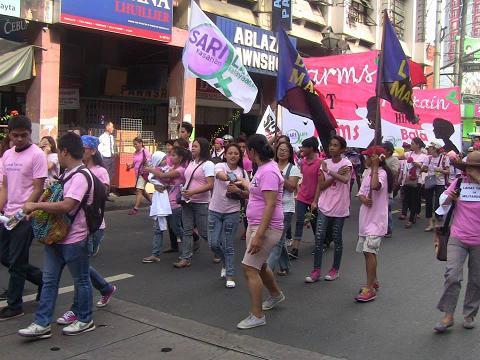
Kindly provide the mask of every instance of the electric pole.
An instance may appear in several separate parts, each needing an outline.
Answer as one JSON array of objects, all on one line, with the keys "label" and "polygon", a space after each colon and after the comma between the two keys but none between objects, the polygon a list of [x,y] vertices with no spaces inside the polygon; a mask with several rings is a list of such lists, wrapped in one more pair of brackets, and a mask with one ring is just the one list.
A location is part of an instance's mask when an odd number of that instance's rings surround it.
[{"label": "electric pole", "polygon": [[437,0],[436,17],[435,36],[435,40],[434,47],[435,45],[434,58],[434,88],[440,88],[440,68],[441,46],[441,41],[442,21],[441,17],[442,13],[442,0]]},{"label": "electric pole", "polygon": [[460,87],[461,90],[462,86],[464,55],[463,57],[464,49],[464,43],[466,32],[467,18],[468,4],[468,0],[463,0],[462,3],[460,23],[460,41],[459,39],[457,50],[455,55],[457,60],[456,65],[455,71],[456,77],[455,85]]}]

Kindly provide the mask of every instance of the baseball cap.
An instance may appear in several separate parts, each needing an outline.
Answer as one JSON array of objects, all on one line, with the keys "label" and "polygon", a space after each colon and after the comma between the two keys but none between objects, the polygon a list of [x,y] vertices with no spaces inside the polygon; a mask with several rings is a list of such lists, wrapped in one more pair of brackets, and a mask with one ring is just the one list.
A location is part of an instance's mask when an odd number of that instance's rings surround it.
[{"label": "baseball cap", "polygon": [[385,155],[385,151],[384,147],[380,146],[372,146],[367,149],[363,151],[362,150],[362,155],[365,155],[370,157],[374,155],[374,154],[379,155]]}]

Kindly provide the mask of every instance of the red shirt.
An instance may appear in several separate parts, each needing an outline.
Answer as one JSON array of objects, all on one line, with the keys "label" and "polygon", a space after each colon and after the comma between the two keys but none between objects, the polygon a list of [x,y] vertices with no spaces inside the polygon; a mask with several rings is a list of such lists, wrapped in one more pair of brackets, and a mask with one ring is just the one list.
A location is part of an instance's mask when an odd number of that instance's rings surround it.
[{"label": "red shirt", "polygon": [[318,175],[321,162],[320,158],[316,154],[313,160],[304,159],[301,164],[301,171],[303,175],[303,179],[300,188],[299,192],[297,196],[297,200],[309,205],[313,202],[318,181]]}]

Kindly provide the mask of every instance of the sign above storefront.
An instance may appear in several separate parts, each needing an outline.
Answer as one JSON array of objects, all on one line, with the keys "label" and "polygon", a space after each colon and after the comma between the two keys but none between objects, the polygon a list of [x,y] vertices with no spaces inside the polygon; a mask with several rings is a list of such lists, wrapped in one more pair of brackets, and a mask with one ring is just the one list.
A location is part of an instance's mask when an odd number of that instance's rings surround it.
[{"label": "sign above storefront", "polygon": [[29,20],[48,23],[52,23],[53,13],[53,0],[0,0],[0,15],[3,15]]},{"label": "sign above storefront", "polygon": [[[241,57],[243,64],[249,72],[259,73],[276,76],[278,68],[278,46],[276,34],[270,31],[266,30],[250,25],[218,16],[216,18],[216,24],[226,37],[235,47],[239,56]],[[291,37],[292,42],[296,47],[296,39]]]},{"label": "sign above storefront", "polygon": [[172,0],[98,0],[92,1],[62,0],[60,21],[64,23],[94,29],[161,41],[167,42],[171,41],[172,28],[173,8]]},{"label": "sign above storefront", "polygon": [[3,15],[11,16],[16,17],[20,17],[20,0],[0,0],[0,14]]}]

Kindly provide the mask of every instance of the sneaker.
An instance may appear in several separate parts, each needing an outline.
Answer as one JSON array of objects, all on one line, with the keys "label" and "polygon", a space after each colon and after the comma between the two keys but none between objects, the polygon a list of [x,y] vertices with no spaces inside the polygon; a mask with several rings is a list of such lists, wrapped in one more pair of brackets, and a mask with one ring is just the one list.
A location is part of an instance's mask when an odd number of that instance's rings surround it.
[{"label": "sneaker", "polygon": [[230,279],[231,280],[227,280],[226,283],[226,288],[235,288],[236,284],[235,281]]},{"label": "sneaker", "polygon": [[448,328],[452,327],[454,324],[453,320],[447,323],[446,323],[442,321],[438,321],[434,327],[434,331],[437,333],[442,333],[446,332]]},{"label": "sneaker", "polygon": [[1,293],[0,294],[0,301],[4,301],[7,300],[8,296],[8,291],[7,289],[3,289],[5,290]]},{"label": "sneaker", "polygon": [[325,280],[329,281],[333,281],[336,280],[339,276],[339,271],[336,269],[334,268],[333,267],[325,277]]},{"label": "sneaker", "polygon": [[176,268],[186,268],[191,266],[191,262],[188,260],[184,259],[180,259],[180,260],[172,265]]},{"label": "sneaker", "polygon": [[99,300],[96,304],[97,307],[104,307],[108,304],[112,297],[115,292],[116,292],[117,288],[115,285],[113,285],[112,290],[107,294],[101,296]]},{"label": "sneaker", "polygon": [[22,316],[24,315],[24,313],[22,309],[13,309],[7,306],[0,310],[0,321],[3,321]]},{"label": "sneaker", "polygon": [[226,269],[224,268],[221,269],[220,278],[224,279],[225,277],[226,279]]},{"label": "sneaker", "polygon": [[57,324],[62,325],[69,325],[76,321],[77,321],[77,317],[74,312],[70,311],[66,311],[61,317],[56,320]]},{"label": "sneaker", "polygon": [[358,295],[354,299],[358,302],[368,302],[374,300],[376,297],[376,292],[375,290],[365,287],[363,288],[362,288]]},{"label": "sneaker", "polygon": [[65,335],[69,336],[73,336],[92,331],[95,329],[95,325],[92,319],[89,323],[85,323],[77,320],[73,323],[67,327],[63,328],[62,333]]},{"label": "sneaker", "polygon": [[311,274],[305,278],[305,282],[308,283],[313,283],[318,281],[320,277],[321,273],[321,270],[319,269],[316,269],[312,270]]},{"label": "sneaker", "polygon": [[262,310],[267,311],[265,310],[270,310],[272,309],[281,302],[285,300],[285,296],[284,295],[281,291],[279,295],[275,297],[271,296],[265,301],[262,304]]},{"label": "sneaker", "polygon": [[292,260],[297,259],[298,259],[299,255],[298,257],[298,249],[296,249],[292,248],[288,254],[290,259]]},{"label": "sneaker", "polygon": [[52,336],[51,329],[50,325],[44,327],[34,323],[31,323],[27,328],[21,329],[18,331],[18,335],[24,337],[42,339],[50,338]]},{"label": "sneaker", "polygon": [[160,258],[156,256],[152,255],[147,257],[146,257],[142,259],[142,263],[146,264],[149,263],[156,263],[160,262]]},{"label": "sneaker", "polygon": [[287,276],[289,274],[289,270],[283,269],[285,270],[281,270],[277,271],[277,275],[280,276]]},{"label": "sneaker", "polygon": [[473,329],[475,328],[474,317],[466,317],[464,318],[463,327],[466,329]]},{"label": "sneaker", "polygon": [[240,329],[249,329],[261,326],[266,325],[266,320],[265,315],[258,319],[255,315],[251,314],[250,315],[239,323],[237,324],[237,328]]}]

